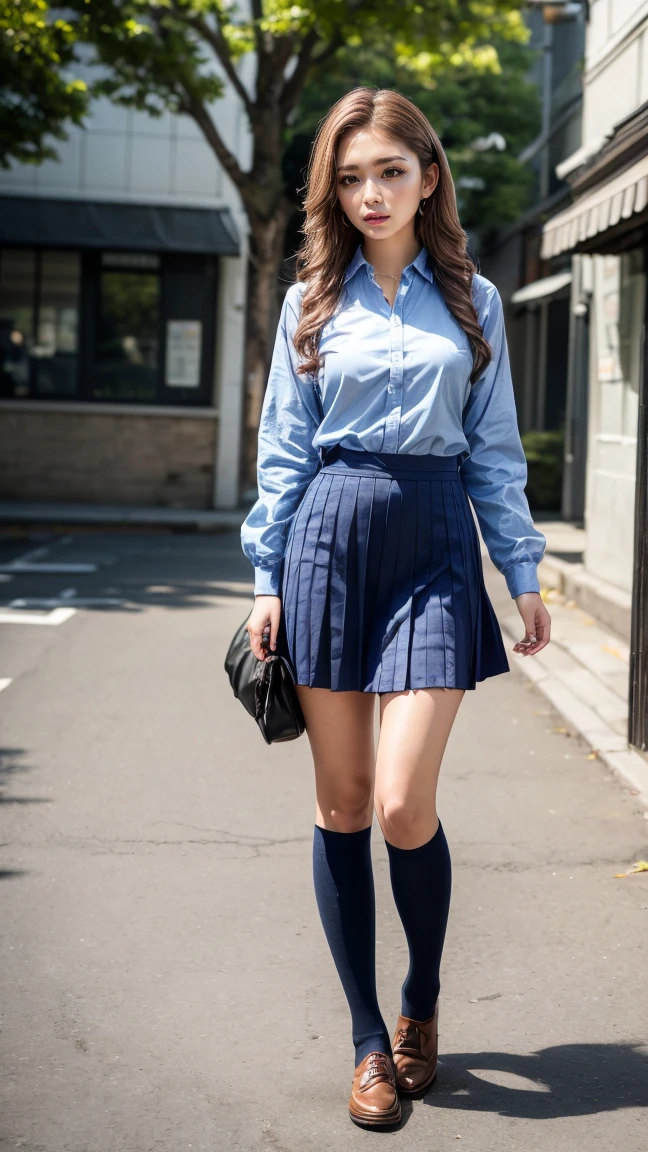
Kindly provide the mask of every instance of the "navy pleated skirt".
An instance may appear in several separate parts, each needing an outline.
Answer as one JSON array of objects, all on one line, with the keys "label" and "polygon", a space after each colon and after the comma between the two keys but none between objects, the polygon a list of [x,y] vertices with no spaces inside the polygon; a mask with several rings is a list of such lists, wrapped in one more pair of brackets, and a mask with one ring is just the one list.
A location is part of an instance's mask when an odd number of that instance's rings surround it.
[{"label": "navy pleated skirt", "polygon": [[307,488],[289,528],[281,572],[282,613],[277,647],[287,659],[296,683],[342,691],[386,692],[425,687],[475,688],[476,682],[510,670],[499,624],[484,584],[478,535],[459,469],[460,457],[368,452],[335,446],[325,452],[323,464]]}]

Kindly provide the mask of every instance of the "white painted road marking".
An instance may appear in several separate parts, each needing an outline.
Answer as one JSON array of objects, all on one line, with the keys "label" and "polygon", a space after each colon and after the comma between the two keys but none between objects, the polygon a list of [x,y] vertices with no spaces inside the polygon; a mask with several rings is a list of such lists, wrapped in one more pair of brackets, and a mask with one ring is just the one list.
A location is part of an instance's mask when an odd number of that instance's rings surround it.
[{"label": "white painted road marking", "polygon": [[28,573],[68,574],[77,573],[91,573],[97,571],[97,565],[85,563],[64,563],[60,564],[52,563],[32,563],[21,560],[16,560],[6,564],[0,564],[0,572],[15,574]]},{"label": "white painted road marking", "polygon": [[75,608],[68,608],[58,607],[44,615],[39,616],[19,611],[10,612],[0,611],[0,624],[4,623],[49,626],[57,626],[69,620],[76,612]]},{"label": "white painted road marking", "polygon": [[4,679],[0,678],[0,692],[6,688],[12,683],[12,679],[8,678]]},{"label": "white painted road marking", "polygon": [[41,546],[6,564],[0,564],[0,573],[88,573],[95,572],[98,566],[94,564],[82,563],[42,563],[43,558],[49,555],[51,548],[47,546]]},{"label": "white painted road marking", "polygon": [[19,609],[29,608],[36,609],[55,609],[72,605],[76,608],[87,607],[117,607],[123,605],[123,600],[111,597],[60,597],[15,599],[9,602],[9,607]]}]

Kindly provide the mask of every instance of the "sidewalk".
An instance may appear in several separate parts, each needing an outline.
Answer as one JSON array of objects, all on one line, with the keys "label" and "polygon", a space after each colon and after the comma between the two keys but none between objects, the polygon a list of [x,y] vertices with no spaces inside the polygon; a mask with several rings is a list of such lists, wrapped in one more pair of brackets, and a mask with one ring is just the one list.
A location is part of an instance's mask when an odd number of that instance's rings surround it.
[{"label": "sidewalk", "polygon": [[[563,715],[568,724],[590,744],[592,757],[596,756],[618,775],[648,813],[648,758],[628,746],[629,645],[623,634],[629,631],[630,597],[590,577],[582,566],[583,531],[563,521],[536,521],[536,525],[547,537],[547,552],[539,570],[542,597],[550,612],[552,620],[551,643],[534,658],[519,658],[516,662],[521,671],[532,680]],[[512,644],[519,638],[519,615],[512,601],[510,608],[499,614],[501,627]],[[598,610],[596,617],[587,610],[591,607]]]},{"label": "sidewalk", "polygon": [[251,503],[239,508],[222,510],[191,509],[129,505],[110,505],[86,503],[44,502],[29,502],[1,500],[0,505],[0,524],[45,524],[49,526],[85,524],[106,526],[125,525],[170,527],[180,527],[202,531],[212,531],[237,528],[246,515]]}]

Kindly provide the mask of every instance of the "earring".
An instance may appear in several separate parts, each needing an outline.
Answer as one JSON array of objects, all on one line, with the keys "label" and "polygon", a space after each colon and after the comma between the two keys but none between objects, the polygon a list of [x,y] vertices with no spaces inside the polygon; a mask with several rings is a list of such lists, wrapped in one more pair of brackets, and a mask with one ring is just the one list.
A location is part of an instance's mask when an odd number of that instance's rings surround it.
[{"label": "earring", "polygon": [[426,203],[426,198],[424,198],[420,201],[418,209],[419,214],[423,215],[424,213],[424,207]]},{"label": "earring", "polygon": [[343,226],[348,228],[352,228],[352,226],[345,213],[341,213],[342,219],[342,224]]}]

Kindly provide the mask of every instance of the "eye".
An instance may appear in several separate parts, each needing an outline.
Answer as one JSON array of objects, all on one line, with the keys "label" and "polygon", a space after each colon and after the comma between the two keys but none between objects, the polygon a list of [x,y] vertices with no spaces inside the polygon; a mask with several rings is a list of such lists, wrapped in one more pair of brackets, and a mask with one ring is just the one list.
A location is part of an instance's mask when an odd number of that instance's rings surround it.
[{"label": "eye", "polygon": [[[404,170],[396,166],[391,166],[383,171],[383,176],[385,176],[389,179],[393,179],[405,173]],[[351,186],[346,182],[356,180],[356,177],[351,174],[343,175],[339,181],[342,186]],[[390,176],[389,173],[396,174]]]}]

